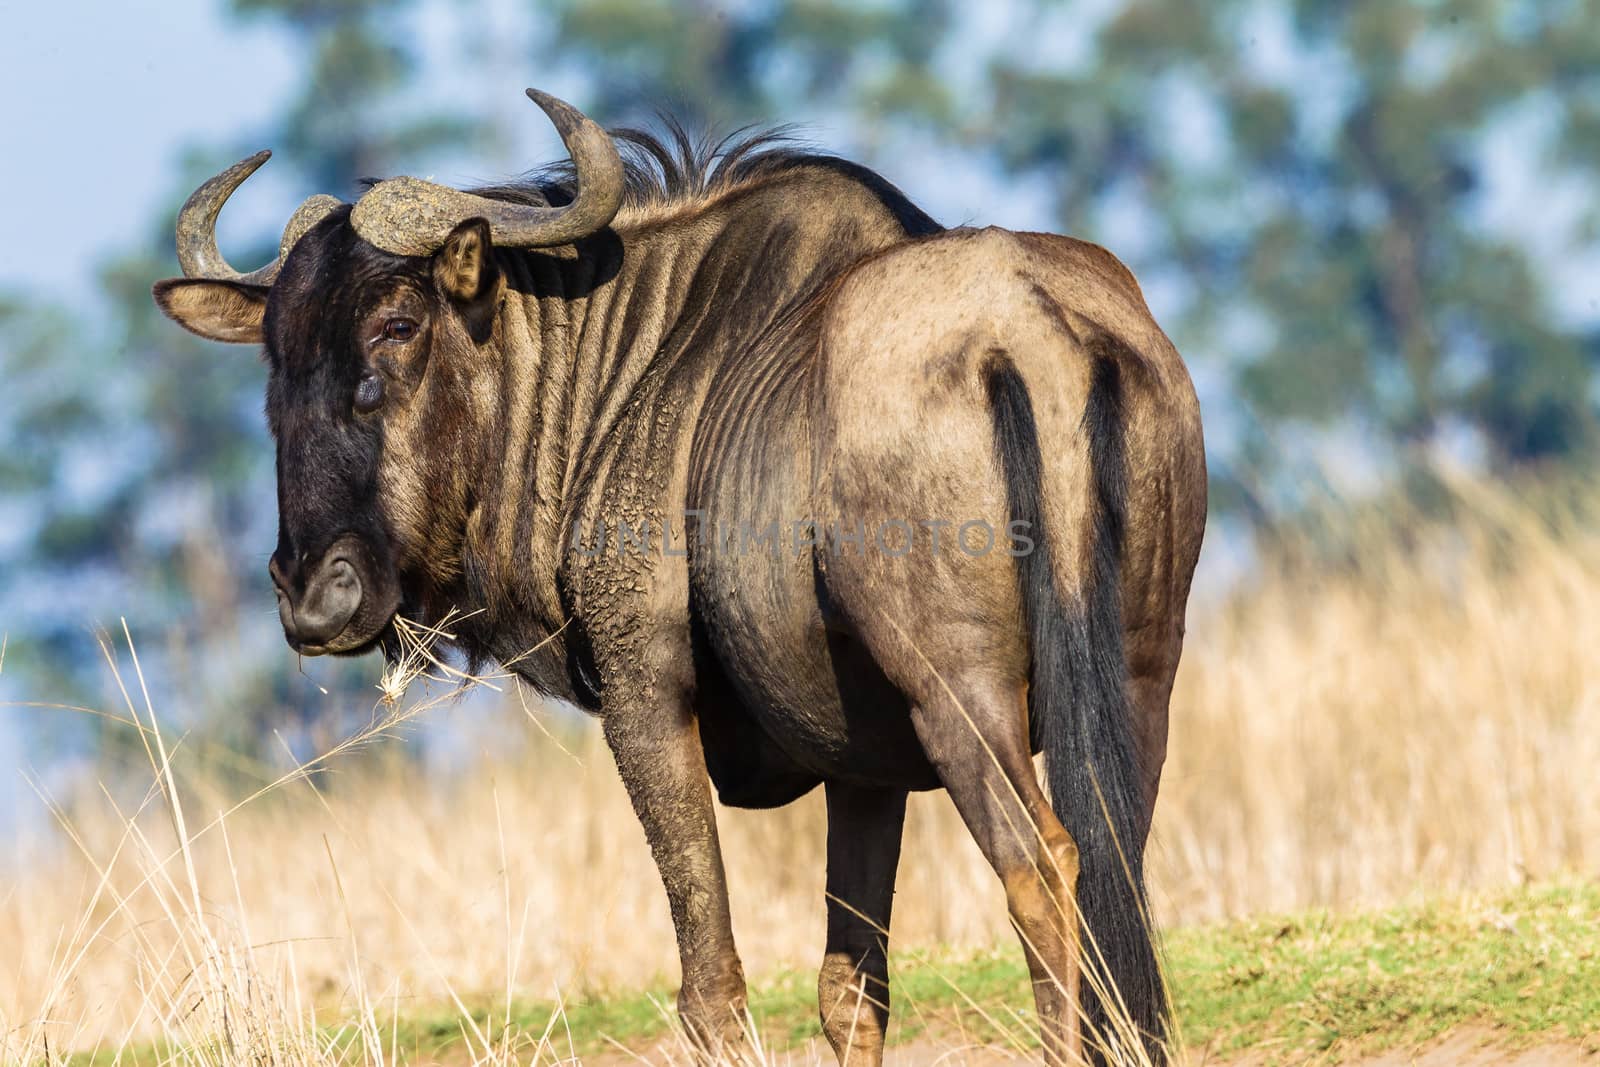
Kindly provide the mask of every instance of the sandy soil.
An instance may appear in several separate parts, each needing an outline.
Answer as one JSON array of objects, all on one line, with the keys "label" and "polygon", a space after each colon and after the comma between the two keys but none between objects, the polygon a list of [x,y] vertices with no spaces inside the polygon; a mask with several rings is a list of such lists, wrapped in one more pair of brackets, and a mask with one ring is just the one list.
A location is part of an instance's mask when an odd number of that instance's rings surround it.
[{"label": "sandy soil", "polygon": [[[1553,1038],[1529,1047],[1512,1048],[1492,1030],[1472,1028],[1461,1030],[1419,1048],[1395,1049],[1376,1054],[1341,1058],[1335,1055],[1312,1056],[1296,1062],[1321,1065],[1341,1064],[1362,1067],[1525,1067],[1596,1067],[1600,1064],[1600,1037],[1593,1035],[1581,1041]],[[1194,1054],[1186,1066],[1251,1067],[1268,1062],[1265,1056],[1250,1055],[1220,1058]]]},{"label": "sandy soil", "polygon": [[[1563,1067],[1600,1067],[1600,1034],[1583,1041],[1554,1041],[1516,1050],[1509,1049],[1491,1030],[1462,1031],[1420,1049],[1394,1050],[1374,1055],[1351,1058],[1316,1056],[1289,1062],[1322,1065],[1351,1065],[1355,1067]],[[1005,1050],[976,1047],[962,1048],[939,1042],[915,1042],[889,1050],[884,1067],[1012,1067],[1029,1061]],[[1253,1067],[1268,1062],[1264,1056],[1253,1055],[1220,1057],[1194,1052],[1184,1067]],[[796,1063],[816,1062],[810,1049]],[[820,1060],[825,1067],[831,1067],[832,1056]]]},{"label": "sandy soil", "polygon": [[[1319,1054],[1288,1062],[1294,1064],[1361,1067],[1600,1067],[1600,1034],[1584,1040],[1554,1040],[1523,1049],[1510,1049],[1492,1030],[1464,1030],[1421,1048],[1393,1050],[1373,1055],[1342,1058],[1336,1055]],[[1035,1062],[1011,1050],[981,1046],[965,1046],[945,1040],[922,1040],[892,1047],[885,1055],[885,1067],[1018,1067]],[[835,1067],[831,1051],[820,1039],[798,1048],[769,1055],[771,1067]],[[590,1067],[637,1067],[641,1064],[682,1065],[681,1050],[655,1050],[659,1057],[648,1050],[639,1055],[616,1052],[583,1061]],[[1272,1061],[1260,1054],[1218,1056],[1195,1049],[1182,1067],[1259,1067]]]}]

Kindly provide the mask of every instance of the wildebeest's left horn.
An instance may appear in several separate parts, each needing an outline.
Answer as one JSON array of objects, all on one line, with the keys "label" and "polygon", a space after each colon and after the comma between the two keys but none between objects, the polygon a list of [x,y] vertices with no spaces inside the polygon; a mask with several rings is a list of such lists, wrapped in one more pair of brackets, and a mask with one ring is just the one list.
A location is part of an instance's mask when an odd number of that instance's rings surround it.
[{"label": "wildebeest's left horn", "polygon": [[493,242],[502,246],[528,248],[564,245],[605,228],[620,206],[624,189],[623,164],[611,139],[598,125],[562,100],[530,88],[526,94],[545,112],[559,132],[573,162],[578,193],[572,203],[559,207],[534,206],[481,197],[411,177],[394,178],[377,184],[357,202],[350,219],[360,237],[392,254],[417,256],[435,253],[455,227],[468,218],[481,217],[488,221]]},{"label": "wildebeest's left horn", "polygon": [[249,273],[239,272],[230,266],[217,247],[215,228],[218,214],[232,193],[271,156],[270,150],[263,150],[229,168],[205,182],[190,196],[178,213],[176,229],[177,256],[185,277],[243,282],[249,284],[270,285],[280,270],[283,260],[296,242],[341,202],[335,198],[321,194],[307,198],[291,217],[281,238],[279,255],[274,262]]}]

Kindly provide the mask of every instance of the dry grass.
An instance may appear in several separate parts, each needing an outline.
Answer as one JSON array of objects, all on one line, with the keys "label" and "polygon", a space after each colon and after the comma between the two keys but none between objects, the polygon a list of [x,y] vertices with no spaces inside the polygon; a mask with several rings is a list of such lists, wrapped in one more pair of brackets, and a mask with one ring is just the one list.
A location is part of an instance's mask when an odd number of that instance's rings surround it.
[{"label": "dry grass", "polygon": [[[128,662],[127,725],[142,738],[155,786],[136,811],[114,790],[74,798],[60,813],[61,842],[33,852],[0,887],[0,1058],[35,1060],[66,1046],[117,1048],[134,1035],[165,1035],[189,1062],[392,1062],[397,1050],[385,1022],[421,1003],[581,994],[669,980],[677,967],[664,898],[627,799],[595,734],[507,696],[508,713],[469,772],[423,781],[385,736],[417,715],[448,716],[439,685],[403,711],[380,702],[372,734],[327,761],[336,774],[275,776],[235,761],[229,770],[162,735]],[[1306,906],[1388,902],[1422,892],[1512,885],[1533,876],[1600,872],[1600,793],[1591,786],[1600,758],[1600,542],[1600,495],[1541,489],[1531,498],[1464,483],[1452,486],[1455,522],[1432,522],[1390,510],[1330,518],[1348,549],[1341,567],[1311,562],[1309,545],[1291,537],[1245,590],[1192,611],[1151,868],[1159,919],[1168,924]],[[778,812],[721,814],[739,943],[751,974],[814,965],[822,948],[823,825],[819,797]],[[894,923],[898,946],[986,945],[1006,931],[1001,893],[942,794],[912,801]],[[481,1062],[510,1062],[505,1035],[464,1026]],[[559,1019],[548,1034],[522,1034],[519,1055],[552,1057],[565,1046]]]},{"label": "dry grass", "polygon": [[1310,905],[1384,904],[1414,892],[1520,884],[1570,871],[1600,872],[1600,793],[1593,786],[1600,745],[1600,492],[1568,485],[1528,487],[1525,493],[1451,480],[1454,523],[1428,522],[1400,505],[1328,517],[1323,528],[1341,529],[1340,568],[1310,564],[1304,543],[1291,542],[1259,583],[1237,595],[1213,617],[1193,619],[1173,710],[1172,749],[1160,804],[1154,879],[1169,918],[1184,922]]}]

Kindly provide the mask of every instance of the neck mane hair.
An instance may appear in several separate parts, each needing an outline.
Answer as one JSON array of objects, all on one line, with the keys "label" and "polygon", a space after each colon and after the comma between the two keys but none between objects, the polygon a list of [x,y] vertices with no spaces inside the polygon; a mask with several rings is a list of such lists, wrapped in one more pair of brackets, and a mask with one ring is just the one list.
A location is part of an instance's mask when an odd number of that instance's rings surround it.
[{"label": "neck mane hair", "polygon": [[[800,168],[822,168],[844,175],[878,194],[910,234],[923,235],[943,229],[876,171],[840,157],[810,149],[797,139],[794,126],[745,127],[722,136],[707,134],[696,137],[672,116],[661,116],[662,134],[628,126],[610,131],[623,162],[625,187],[622,206],[612,227],[623,228],[684,214],[735,190],[763,182]],[[540,206],[563,206],[576,198],[576,175],[570,159],[536,169],[520,180],[479,187],[467,191],[488,198]]]},{"label": "neck mane hair", "polygon": [[[460,645],[473,659],[515,660],[518,672],[544,690],[561,692],[566,671],[565,625],[574,607],[563,600],[560,574],[575,522],[593,531],[619,502],[592,489],[607,471],[623,465],[664,480],[672,476],[661,464],[684,462],[709,397],[763,377],[804,374],[814,355],[814,313],[850,268],[884,249],[943,229],[888,181],[863,165],[798,148],[784,129],[695,141],[679,125],[669,122],[665,139],[634,129],[614,133],[626,170],[624,204],[609,228],[564,249],[495,250],[508,290],[495,327],[503,355],[496,389],[497,423],[479,442],[460,548],[440,544],[437,559],[458,559],[449,580],[435,584],[428,616],[449,608],[478,613],[458,629]],[[479,196],[557,207],[576,195],[571,164],[556,164],[517,182],[471,190]],[[685,501],[636,500],[631,517],[676,518]]]}]

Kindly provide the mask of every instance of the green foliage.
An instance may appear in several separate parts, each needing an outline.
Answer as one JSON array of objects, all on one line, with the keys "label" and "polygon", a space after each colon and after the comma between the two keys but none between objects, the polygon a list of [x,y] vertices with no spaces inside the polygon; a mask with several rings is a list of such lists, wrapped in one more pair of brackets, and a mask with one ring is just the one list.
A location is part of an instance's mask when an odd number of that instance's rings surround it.
[{"label": "green foliage", "polygon": [[870,120],[875,114],[948,116],[942,83],[932,67],[954,24],[952,6],[944,0],[857,4],[826,0],[795,0],[774,4],[721,5],[672,0],[560,0],[549,4],[559,29],[551,56],[597,72],[595,97],[586,103],[596,114],[607,118],[640,117],[665,106],[686,122],[704,124],[785,120],[802,101],[810,109],[830,104],[848,107]]},{"label": "green foliage", "polygon": [[[120,702],[97,649],[97,627],[114,630],[126,615],[162,705],[184,718],[212,717],[212,737],[229,739],[242,750],[278,746],[273,730],[296,742],[305,732],[325,732],[329,707],[360,716],[375,670],[370,664],[322,667],[317,680],[346,698],[327,699],[282,648],[264,565],[277,530],[272,450],[261,414],[264,368],[249,350],[197,340],[163,319],[150,297],[151,282],[178,273],[171,248],[175,209],[195,184],[243,152],[223,145],[191,159],[163,217],[152,219],[148,241],[116,253],[100,271],[98,292],[70,310],[18,296],[0,298],[0,371],[14,401],[0,416],[0,489],[6,494],[4,518],[27,526],[5,568],[0,593],[8,639],[7,677],[29,696],[116,708]],[[239,1],[233,8],[243,17],[275,20],[298,38],[307,57],[306,77],[270,139],[308,188],[350,192],[359,177],[399,172],[423,153],[466,145],[481,134],[480,123],[450,113],[396,109],[392,102],[415,81],[421,62],[416,41],[404,33],[416,5],[407,0]],[[275,255],[278,232],[261,233],[254,253],[237,257],[254,265]]]},{"label": "green foliage", "polygon": [[[1600,4],[1479,2],[1470,4],[1300,3],[1289,8],[1238,2],[1204,6],[1132,0],[1099,30],[1094,61],[1076,72],[1024,69],[1003,59],[995,65],[996,107],[986,118],[997,154],[1016,172],[1044,171],[1058,189],[1064,226],[1091,232],[1108,196],[1135,190],[1153,235],[1134,265],[1155,270],[1177,263],[1188,292],[1184,310],[1168,327],[1191,356],[1222,361],[1264,435],[1288,419],[1322,424],[1357,418],[1400,443],[1427,442],[1454,423],[1479,433],[1494,460],[1507,463],[1573,454],[1594,445],[1596,343],[1582,329],[1559,321],[1543,287],[1556,279],[1523,242],[1485,232],[1473,216],[1488,151],[1507,151],[1500,125],[1531,103],[1546,115],[1548,167],[1578,167],[1593,190],[1594,160],[1571,146],[1592,129],[1600,78]],[[1255,343],[1237,349],[1229,341],[1230,317],[1243,311],[1261,320]],[[1199,159],[1183,125],[1203,130]]]},{"label": "green foliage", "polygon": [[[1284,425],[1361,425],[1378,449],[1469,437],[1497,465],[1593,454],[1600,323],[1562,321],[1549,288],[1562,282],[1555,264],[1540,261],[1537,220],[1527,235],[1488,233],[1475,216],[1490,153],[1526,151],[1505,126],[1530,108],[1542,115],[1539,168],[1587,187],[1590,239],[1600,223],[1593,194],[1600,120],[1600,3],[1512,0],[1443,4],[1226,2],[1212,5],[1126,0],[1100,19],[1101,4],[1013,3],[985,7],[1011,31],[992,41],[950,5],[903,0],[852,6],[810,0],[736,7],[661,0],[648,4],[561,4],[557,55],[602,72],[594,104],[612,118],[672,102],[700,119],[784,119],[801,100],[808,109],[847,107],[866,125],[899,126],[1051,187],[1060,229],[1098,239],[1116,213],[1136,207],[1140,241],[1128,254],[1139,276],[1158,279],[1179,296],[1164,322],[1191,360],[1220,369],[1244,436],[1222,442],[1227,469],[1245,468],[1260,490],[1284,460],[1272,439]],[[1089,40],[1086,59],[1064,45]]]}]

